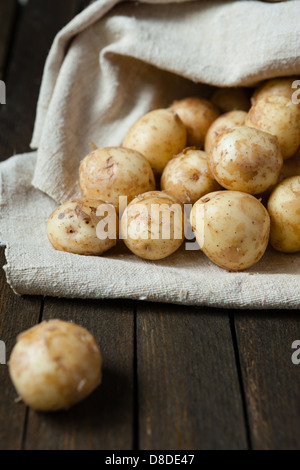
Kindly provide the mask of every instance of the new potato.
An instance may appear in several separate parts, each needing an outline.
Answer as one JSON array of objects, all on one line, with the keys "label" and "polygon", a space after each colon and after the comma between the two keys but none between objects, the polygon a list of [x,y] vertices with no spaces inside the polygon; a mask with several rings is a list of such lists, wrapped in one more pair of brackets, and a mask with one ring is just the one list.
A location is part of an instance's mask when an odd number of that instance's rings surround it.
[{"label": "new potato", "polygon": [[10,377],[19,395],[27,405],[38,411],[54,411],[62,409],[67,409],[87,397],[101,382],[102,356],[98,345],[92,334],[84,328],[76,324],[58,320],[51,320],[43,322],[19,335],[10,357],[9,366]]},{"label": "new potato", "polygon": [[244,125],[247,115],[246,111],[237,110],[233,110],[235,111],[230,111],[218,117],[211,125],[206,135],[205,139],[205,143],[204,147],[206,152],[209,153],[216,141],[219,135],[223,133],[225,130],[230,129],[234,127]]},{"label": "new potato", "polygon": [[257,198],[251,195],[237,191],[219,191],[208,194],[195,203],[192,209],[190,219],[192,227],[199,245],[202,250],[210,260],[219,266],[230,271],[240,271],[249,268],[259,261],[265,252],[269,240],[270,224],[270,219],[267,211]]},{"label": "new potato", "polygon": [[[131,128],[126,135],[123,142],[124,147],[133,149],[143,154],[150,164],[156,176],[160,176],[164,168],[170,159],[186,147],[187,137],[187,133],[186,129],[178,115],[167,109],[158,109],[148,113],[140,118]],[[150,188],[143,191],[135,192],[135,195],[148,191],[155,188]]]},{"label": "new potato", "polygon": [[220,185],[216,181],[212,176],[208,169],[207,162],[208,155],[203,151],[192,148],[186,148],[185,150],[171,160],[169,162],[165,168],[161,180],[161,189],[166,191],[181,201],[183,204],[188,203],[194,204],[198,199],[207,193],[221,189]]},{"label": "new potato", "polygon": [[161,191],[153,191],[140,195],[130,203],[124,212],[121,220],[120,227],[121,236],[129,250],[139,257],[149,260],[155,260],[162,259],[172,254],[180,247],[184,240],[184,211],[182,205],[179,201],[169,194]]},{"label": "new potato", "polygon": [[292,253],[300,251],[300,176],[294,176],[284,180],[275,188],[270,197],[268,203],[268,210],[271,220],[271,224],[270,243],[276,250],[287,253]]},{"label": "new potato", "polygon": [[246,126],[256,128],[269,133],[277,137],[283,158],[286,159],[292,156],[297,150],[300,145],[300,106],[292,103],[291,99],[284,96],[271,95],[260,99],[253,105],[249,111],[248,116],[245,122]]},{"label": "new potato", "polygon": [[227,130],[218,137],[215,144],[210,152],[208,165],[211,172],[215,179],[226,189],[241,191],[252,194],[260,194],[276,183],[282,167],[283,161],[279,146],[276,137],[260,130],[242,126]]},{"label": "new potato", "polygon": [[286,78],[277,78],[266,81],[261,86],[256,89],[251,98],[251,104],[253,105],[257,103],[261,99],[263,99],[273,95],[278,96],[283,96],[291,100],[292,96],[296,89],[292,87],[293,82],[298,78],[294,77],[288,77]]},{"label": "new potato", "polygon": [[106,147],[104,148],[95,150],[89,154],[82,160],[79,170],[79,183],[83,197],[99,199],[113,204],[118,207],[120,196],[127,196],[129,202],[140,193],[155,189],[155,181],[152,169],[149,163],[144,156],[135,150],[119,147]]},{"label": "new potato", "polygon": [[205,134],[212,123],[220,114],[219,110],[209,101],[205,99],[196,97],[190,97],[174,102],[171,107],[171,110],[178,115],[185,126],[187,130],[187,146],[195,146],[201,149],[204,147]]},{"label": "new potato", "polygon": [[212,103],[220,109],[222,113],[226,113],[235,110],[239,110],[248,111],[250,107],[250,101],[247,93],[244,88],[235,88],[231,87],[229,88],[220,88],[216,90],[213,94],[211,99]]},{"label": "new potato", "polygon": [[[47,233],[49,240],[55,249],[81,255],[100,255],[116,245],[117,241],[117,215],[114,207],[100,200],[88,199],[75,199],[65,202],[55,209],[48,219],[47,228]],[[102,216],[97,216],[97,208],[102,207],[102,215],[106,217],[108,224],[107,238],[100,238],[97,234],[97,226],[102,220]]]}]

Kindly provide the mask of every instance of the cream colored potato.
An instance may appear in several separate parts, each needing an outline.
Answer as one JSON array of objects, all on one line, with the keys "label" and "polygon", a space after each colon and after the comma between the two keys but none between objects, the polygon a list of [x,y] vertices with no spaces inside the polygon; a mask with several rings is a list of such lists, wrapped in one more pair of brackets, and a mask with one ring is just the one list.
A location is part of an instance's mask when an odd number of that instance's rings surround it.
[{"label": "cream colored potato", "polygon": [[[131,128],[128,132],[123,142],[124,147],[132,149],[142,153],[151,165],[155,175],[160,176],[164,168],[170,159],[186,147],[186,140],[187,136],[185,127],[178,116],[168,109],[158,109],[148,113],[139,119]],[[155,188],[150,188],[138,192],[141,193]]]},{"label": "cream colored potato", "polygon": [[297,150],[300,144],[300,106],[292,103],[291,100],[283,96],[277,96],[273,95],[259,100],[256,104],[252,106],[249,112],[245,123],[247,126],[256,128],[269,133],[277,137],[284,160],[292,156]]},{"label": "cream colored potato", "polygon": [[220,135],[217,140],[209,155],[208,165],[211,172],[215,179],[226,189],[241,191],[252,194],[258,194],[263,192],[276,183],[282,167],[283,161],[279,146],[276,137],[259,130],[243,126],[227,130]]},{"label": "cream colored potato", "polygon": [[219,110],[209,101],[205,99],[196,97],[190,97],[174,102],[171,107],[171,110],[178,115],[184,124],[187,130],[187,146],[195,146],[201,149],[204,147],[204,142],[207,131],[211,124],[220,114]]},{"label": "cream colored potato", "polygon": [[234,127],[244,125],[247,115],[246,111],[235,110],[237,111],[230,111],[222,115],[215,120],[209,128],[205,138],[205,143],[204,147],[206,152],[209,153],[216,141],[218,136],[224,132],[225,130],[230,129]]},{"label": "cream colored potato", "polygon": [[79,173],[79,183],[83,197],[100,199],[113,204],[118,207],[120,196],[127,196],[127,202],[129,202],[140,193],[155,189],[155,179],[150,164],[142,154],[135,150],[119,147],[107,147],[100,149],[96,149],[85,157],[80,164]]},{"label": "cream colored potato", "polygon": [[247,91],[243,88],[218,88],[213,94],[211,99],[212,103],[220,109],[222,113],[226,113],[235,110],[239,110],[248,111],[250,107],[250,100]]},{"label": "cream colored potato", "polygon": [[293,82],[298,78],[296,77],[285,77],[283,78],[277,78],[265,81],[261,86],[256,89],[251,98],[251,104],[253,105],[257,103],[260,99],[264,99],[268,97],[274,95],[279,96],[283,96],[291,100],[292,98],[292,94],[296,91],[292,86]]},{"label": "cream colored potato", "polygon": [[284,180],[275,188],[270,197],[268,203],[268,210],[271,220],[271,227],[270,240],[271,244],[276,250],[287,253],[292,253],[300,251],[300,176],[294,176]]},{"label": "cream colored potato", "polygon": [[[55,249],[81,255],[100,255],[116,245],[117,241],[117,215],[114,207],[100,200],[90,199],[73,199],[62,204],[52,213],[48,220],[47,227],[47,233],[49,240]],[[106,234],[99,238],[101,234],[97,233],[103,221],[107,221],[107,238],[103,238]],[[97,216],[97,208],[101,209]]]},{"label": "cream colored potato", "polygon": [[10,357],[9,366],[10,377],[19,395],[27,405],[38,411],[54,411],[62,409],[67,409],[87,397],[101,382],[102,356],[98,345],[92,334],[84,328],[78,325],[60,320],[51,320],[43,322],[19,335]]},{"label": "cream colored potato", "polygon": [[194,204],[198,199],[207,193],[221,189],[220,185],[216,181],[209,172],[207,165],[207,159],[208,155],[203,151],[192,148],[186,148],[183,152],[169,161],[163,172],[161,180],[161,189],[166,191],[181,201],[183,204],[188,203]]},{"label": "cream colored potato", "polygon": [[199,245],[202,250],[210,260],[219,266],[230,271],[240,271],[249,268],[259,261],[265,252],[269,239],[270,223],[270,219],[267,211],[264,207],[254,196],[244,193],[236,191],[221,191],[208,194],[195,203],[192,209],[190,218],[192,227]]},{"label": "cream colored potato", "polygon": [[156,260],[164,258],[172,254],[180,247],[184,240],[184,213],[182,205],[179,201],[169,194],[161,191],[155,191],[153,192],[148,192],[139,196],[130,203],[124,212],[121,220],[120,227],[121,236],[129,250],[139,257],[149,260]]}]

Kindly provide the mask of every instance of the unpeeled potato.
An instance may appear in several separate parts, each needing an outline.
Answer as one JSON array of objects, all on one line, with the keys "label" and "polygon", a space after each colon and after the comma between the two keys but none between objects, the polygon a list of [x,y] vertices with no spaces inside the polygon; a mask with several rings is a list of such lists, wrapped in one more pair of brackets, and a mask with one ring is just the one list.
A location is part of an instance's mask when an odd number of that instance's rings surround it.
[{"label": "unpeeled potato", "polygon": [[27,405],[38,411],[54,411],[62,409],[67,409],[87,397],[101,382],[102,356],[98,345],[92,334],[84,328],[76,324],[59,320],[52,320],[43,322],[24,332],[18,336],[17,342],[12,351],[9,363],[9,371],[11,379],[19,395]]},{"label": "unpeeled potato", "polygon": [[[160,176],[164,168],[170,159],[186,147],[187,137],[187,131],[179,116],[168,109],[158,109],[150,112],[140,118],[130,129],[126,135],[123,142],[124,147],[135,150],[143,154],[150,164],[153,171],[156,176]],[[135,195],[148,191],[155,188],[150,188],[135,193]]]}]

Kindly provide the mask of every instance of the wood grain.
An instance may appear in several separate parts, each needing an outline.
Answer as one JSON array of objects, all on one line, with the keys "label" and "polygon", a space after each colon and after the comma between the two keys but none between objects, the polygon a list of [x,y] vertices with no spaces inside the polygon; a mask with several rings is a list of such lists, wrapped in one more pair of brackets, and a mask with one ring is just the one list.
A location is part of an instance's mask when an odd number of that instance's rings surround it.
[{"label": "wood grain", "polygon": [[6,105],[1,106],[0,119],[0,161],[16,153],[22,153],[30,150],[29,146],[32,134],[38,96],[45,61],[55,35],[76,13],[77,0],[30,0],[20,11],[18,21],[19,26],[15,33],[14,42],[6,72]]},{"label": "wood grain", "polygon": [[133,393],[134,315],[133,303],[125,301],[90,301],[55,299],[46,298],[44,307],[43,320],[57,318],[77,323],[87,328],[94,335],[100,346],[102,352],[104,365],[102,385],[89,397],[84,401],[68,411],[49,415],[30,411],[25,442],[25,449],[76,450],[80,449],[97,450],[101,449],[110,450],[132,449],[133,443]]},{"label": "wood grain", "polygon": [[[6,344],[6,362],[9,358],[18,334],[38,322],[41,304],[41,299],[37,297],[22,297],[15,295],[6,282],[4,271],[1,269],[0,274],[0,339]],[[26,414],[26,407],[21,403],[14,403],[17,396],[16,392],[9,377],[8,365],[0,364],[0,450],[13,450],[20,449],[22,445],[23,431]],[[0,268],[5,264],[4,249],[0,248]]]},{"label": "wood grain", "polygon": [[235,322],[248,410],[252,445],[253,449],[276,450],[300,450],[300,429],[299,425],[300,419],[300,366],[292,363],[291,356],[294,351],[291,347],[293,341],[300,340],[300,319],[299,312],[283,311],[279,312],[272,311],[268,312],[246,312],[235,315]]},{"label": "wood grain", "polygon": [[228,315],[217,309],[199,309],[170,305],[154,305],[139,302],[137,312],[137,350],[138,384],[139,434],[140,449],[174,449],[178,450],[199,449],[247,449],[247,442],[242,405]]}]

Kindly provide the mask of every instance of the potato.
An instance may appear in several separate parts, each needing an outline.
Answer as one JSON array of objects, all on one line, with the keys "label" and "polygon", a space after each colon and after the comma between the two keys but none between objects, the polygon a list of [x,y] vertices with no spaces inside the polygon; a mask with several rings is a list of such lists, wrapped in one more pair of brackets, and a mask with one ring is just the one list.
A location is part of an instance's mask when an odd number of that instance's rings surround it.
[{"label": "potato", "polygon": [[108,147],[100,149],[96,149],[85,157],[80,164],[79,173],[79,183],[83,197],[99,199],[113,204],[118,207],[120,196],[127,196],[129,202],[140,193],[155,189],[155,179],[150,164],[140,153],[135,150],[118,147]]},{"label": "potato", "polygon": [[226,130],[238,126],[244,125],[247,116],[247,112],[238,110],[236,111],[231,111],[224,114],[217,118],[212,124],[208,130],[205,139],[205,143],[204,147],[206,152],[209,153],[211,149],[215,143],[218,136]]},{"label": "potato", "polygon": [[300,106],[293,104],[291,100],[283,96],[274,96],[276,95],[263,98],[258,101],[251,108],[245,123],[247,126],[256,128],[276,136],[280,146],[283,158],[286,159],[292,156],[297,150],[300,144]]},{"label": "potato", "polygon": [[[143,154],[150,164],[156,176],[160,176],[164,168],[170,159],[186,147],[186,140],[187,136],[185,127],[178,116],[168,109],[158,109],[148,113],[139,119],[131,128],[128,132],[123,142],[124,147],[133,149]],[[139,191],[139,193],[148,191],[148,188],[143,191]],[[136,191],[135,195],[139,194]]]},{"label": "potato", "polygon": [[257,103],[260,99],[264,99],[270,96],[276,95],[277,96],[283,96],[291,100],[292,98],[292,94],[296,91],[292,87],[293,82],[298,78],[294,77],[285,77],[283,78],[277,78],[265,81],[261,86],[256,89],[251,98],[251,104],[253,105]]},{"label": "potato", "polygon": [[259,130],[243,126],[227,130],[218,137],[216,142],[209,155],[208,165],[211,172],[215,179],[224,187],[231,190],[241,191],[252,194],[258,194],[263,192],[276,183],[282,167],[283,161],[279,146],[276,137]]},{"label": "potato", "polygon": [[211,99],[212,103],[220,109],[222,113],[226,113],[230,111],[237,110],[248,111],[250,107],[250,100],[247,93],[245,89],[241,88],[218,88],[213,94]]},{"label": "potato", "polygon": [[130,203],[124,212],[121,220],[120,227],[121,236],[129,250],[139,257],[149,260],[156,260],[164,258],[172,254],[180,247],[184,240],[184,213],[182,205],[179,201],[172,196],[164,192],[158,191],[148,192],[139,196]]},{"label": "potato", "polygon": [[161,189],[166,191],[181,201],[183,204],[188,203],[194,204],[198,199],[207,193],[221,189],[220,185],[216,181],[212,176],[208,170],[207,163],[207,159],[208,155],[202,151],[192,147],[184,149],[182,153],[170,160],[163,172],[161,180]]},{"label": "potato", "polygon": [[202,250],[211,261],[223,268],[232,271],[240,271],[249,268],[259,261],[265,252],[268,243],[270,227],[270,219],[267,211],[261,203],[253,196],[242,192],[234,191],[221,191],[208,194],[195,203],[192,209],[190,219],[192,227],[199,245]]},{"label": "potato", "polygon": [[275,188],[270,197],[268,203],[268,210],[271,220],[271,226],[270,241],[273,248],[279,251],[287,253],[292,253],[300,251],[300,176],[294,176],[284,180]]},{"label": "potato", "polygon": [[[100,200],[90,199],[74,199],[65,202],[55,209],[48,220],[47,227],[47,233],[49,240],[55,249],[81,255],[100,255],[116,245],[117,241],[117,215],[114,207]],[[107,221],[107,238],[105,233],[101,240],[99,231],[98,235],[98,223],[103,223]],[[102,208],[98,216],[97,213],[97,208]]]},{"label": "potato", "polygon": [[211,124],[220,114],[219,110],[209,101],[205,99],[196,97],[192,97],[173,102],[171,110],[178,115],[184,124],[187,130],[187,146],[195,146],[201,149],[204,147],[204,142],[207,131]]},{"label": "potato", "polygon": [[67,409],[87,397],[101,382],[102,356],[98,345],[92,334],[81,326],[61,320],[52,320],[43,322],[24,332],[18,336],[17,342],[12,351],[9,363],[9,371],[11,379],[18,393],[25,403],[32,408],[39,411],[54,411],[62,409]]}]

